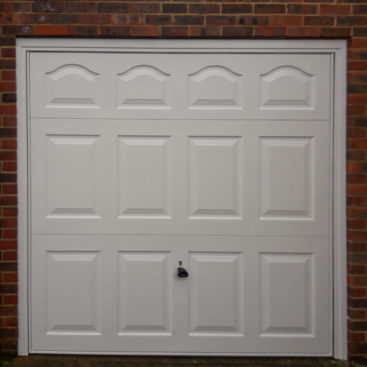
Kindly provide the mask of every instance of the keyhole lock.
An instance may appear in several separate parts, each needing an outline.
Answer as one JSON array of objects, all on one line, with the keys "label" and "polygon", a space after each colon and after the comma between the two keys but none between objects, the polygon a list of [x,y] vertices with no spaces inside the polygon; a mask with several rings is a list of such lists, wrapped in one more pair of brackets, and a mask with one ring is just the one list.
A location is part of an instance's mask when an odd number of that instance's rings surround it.
[{"label": "keyhole lock", "polygon": [[179,266],[177,270],[177,276],[180,278],[186,278],[190,275],[189,274],[186,269],[182,267],[182,261],[179,261]]}]

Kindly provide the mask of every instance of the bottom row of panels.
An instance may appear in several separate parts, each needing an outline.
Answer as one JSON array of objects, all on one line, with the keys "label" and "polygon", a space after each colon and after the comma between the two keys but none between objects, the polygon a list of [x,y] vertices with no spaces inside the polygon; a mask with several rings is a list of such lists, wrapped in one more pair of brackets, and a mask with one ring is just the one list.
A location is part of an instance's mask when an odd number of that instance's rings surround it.
[{"label": "bottom row of panels", "polygon": [[[32,239],[31,288],[32,298],[31,309],[32,351],[104,352],[129,353],[139,352],[176,353],[229,353],[330,354],[331,322],[329,248],[329,239],[325,237],[300,238],[225,236],[102,236],[34,235]],[[178,277],[179,266],[188,272],[188,277]]]}]

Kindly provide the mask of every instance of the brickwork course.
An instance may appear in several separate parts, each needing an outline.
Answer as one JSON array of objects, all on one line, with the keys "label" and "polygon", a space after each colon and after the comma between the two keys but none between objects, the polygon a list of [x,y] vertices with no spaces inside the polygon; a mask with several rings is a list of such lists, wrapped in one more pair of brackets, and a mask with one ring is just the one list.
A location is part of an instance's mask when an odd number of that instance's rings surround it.
[{"label": "brickwork course", "polygon": [[241,38],[245,39],[308,38],[316,39],[329,38],[348,38],[348,161],[347,165],[348,177],[347,213],[348,225],[348,254],[349,352],[351,358],[367,359],[367,133],[367,0],[159,0],[133,1],[119,0],[111,1],[25,0],[21,1],[1,0],[0,5],[0,218],[0,353],[16,353],[17,341],[17,202],[16,122],[15,37],[103,37],[121,38],[136,37],[159,38]]}]

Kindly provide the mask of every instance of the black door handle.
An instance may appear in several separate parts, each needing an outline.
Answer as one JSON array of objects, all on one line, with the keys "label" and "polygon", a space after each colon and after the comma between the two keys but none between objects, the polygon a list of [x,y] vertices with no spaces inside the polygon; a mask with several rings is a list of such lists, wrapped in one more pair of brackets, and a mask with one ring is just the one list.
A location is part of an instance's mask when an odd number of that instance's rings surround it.
[{"label": "black door handle", "polygon": [[182,267],[178,267],[177,272],[177,276],[181,278],[185,278],[189,276],[189,274],[186,269]]}]

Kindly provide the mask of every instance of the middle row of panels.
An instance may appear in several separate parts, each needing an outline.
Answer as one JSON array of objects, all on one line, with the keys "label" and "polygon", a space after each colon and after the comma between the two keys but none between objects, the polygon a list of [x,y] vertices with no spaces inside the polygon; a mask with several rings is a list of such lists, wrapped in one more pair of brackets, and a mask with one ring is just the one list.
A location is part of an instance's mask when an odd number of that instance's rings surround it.
[{"label": "middle row of panels", "polygon": [[32,124],[32,139],[31,156],[32,172],[31,181],[32,199],[32,233],[122,233],[267,234],[329,234],[329,130],[326,123],[308,122],[303,124],[258,122],[254,123],[213,121],[139,121],[129,122],[89,120],[55,120],[33,119]]}]

